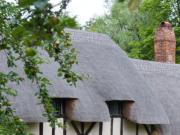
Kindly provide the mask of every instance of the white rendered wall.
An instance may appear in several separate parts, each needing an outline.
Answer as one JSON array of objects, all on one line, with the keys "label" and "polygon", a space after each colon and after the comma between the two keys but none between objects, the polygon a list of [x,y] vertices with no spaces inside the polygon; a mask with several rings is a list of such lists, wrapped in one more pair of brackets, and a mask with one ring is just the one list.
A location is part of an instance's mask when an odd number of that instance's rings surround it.
[{"label": "white rendered wall", "polygon": [[[63,135],[63,128],[58,128],[60,127],[56,126],[55,131],[55,135]],[[61,123],[63,123],[63,119],[61,117],[58,121]]]},{"label": "white rendered wall", "polygon": [[114,118],[113,121],[113,135],[120,135],[120,131],[121,123],[121,119],[119,118]]},{"label": "white rendered wall", "polygon": [[[136,131],[136,124],[132,122],[126,120],[122,121],[124,122],[123,125],[123,135],[135,135]],[[143,125],[139,125],[139,130],[138,135],[148,135],[146,130],[145,129]]]},{"label": "white rendered wall", "polygon": [[[88,135],[99,135],[99,123],[96,123],[94,126],[94,127]],[[89,125],[90,125],[90,124],[89,123]],[[88,127],[89,127],[89,126],[88,125]]]},{"label": "white rendered wall", "polygon": [[46,122],[44,123],[43,124],[43,135],[52,135],[52,129],[49,124],[50,123]]},{"label": "white rendered wall", "polygon": [[[136,124],[133,123],[126,120],[123,120],[123,135],[135,135],[136,131]],[[141,131],[142,130],[139,130],[139,134]]]},{"label": "white rendered wall", "polygon": [[[136,135],[136,124],[131,122],[124,119],[123,122],[123,135]],[[120,135],[121,119],[119,118],[113,118],[113,135]],[[103,125],[102,135],[111,135],[111,121],[109,122],[104,122]],[[32,124],[28,124],[29,130],[28,130],[29,132],[34,134],[35,135],[39,135],[39,124],[33,123]],[[45,122],[47,123],[43,123],[43,135],[52,135],[52,129],[49,125],[49,123]],[[67,122],[66,129],[66,135],[77,135],[70,122]],[[90,133],[87,135],[99,135],[99,123],[96,123],[94,127]],[[139,135],[148,135],[143,125],[139,125]],[[63,129],[61,128],[56,127],[55,131],[55,135],[63,135]],[[85,126],[85,131],[86,131],[88,127],[89,127],[91,123],[86,123]],[[79,123],[76,123],[78,128],[80,127]],[[63,123],[63,119],[60,119],[60,122]]]},{"label": "white rendered wall", "polygon": [[39,124],[35,123],[28,123],[28,133],[32,133],[34,135],[39,135]]},{"label": "white rendered wall", "polygon": [[140,130],[139,135],[148,135],[148,134],[143,125],[140,125],[139,128],[139,132]]},{"label": "white rendered wall", "polygon": [[102,134],[105,135],[110,135],[111,129],[110,131],[111,123],[112,122],[103,122],[103,130]]},{"label": "white rendered wall", "polygon": [[[67,122],[67,129],[66,127],[67,131],[67,135],[77,135],[70,122]],[[62,133],[62,135],[63,135],[63,134]]]}]

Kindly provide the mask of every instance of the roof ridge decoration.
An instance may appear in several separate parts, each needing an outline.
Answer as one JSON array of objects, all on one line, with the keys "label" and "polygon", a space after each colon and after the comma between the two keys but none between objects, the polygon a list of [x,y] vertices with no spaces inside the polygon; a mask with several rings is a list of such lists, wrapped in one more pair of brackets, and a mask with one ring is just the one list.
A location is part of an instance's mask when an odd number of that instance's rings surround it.
[{"label": "roof ridge decoration", "polygon": [[130,58],[130,59],[135,65],[138,70],[141,70],[141,72],[145,72],[149,73],[153,72],[156,73],[154,72],[159,73],[164,73],[164,75],[171,75],[171,76],[180,78],[180,64],[165,63],[153,61],[149,61],[145,60],[134,59]]},{"label": "roof ridge decoration", "polygon": [[100,33],[91,32],[79,30],[76,30],[67,28],[65,29],[66,31],[67,32],[71,34],[71,40],[74,41],[78,42],[78,41],[82,42],[83,41],[87,42],[91,42],[95,43],[99,45],[102,45],[102,41],[106,41],[106,43],[112,44],[113,42],[108,35]]}]

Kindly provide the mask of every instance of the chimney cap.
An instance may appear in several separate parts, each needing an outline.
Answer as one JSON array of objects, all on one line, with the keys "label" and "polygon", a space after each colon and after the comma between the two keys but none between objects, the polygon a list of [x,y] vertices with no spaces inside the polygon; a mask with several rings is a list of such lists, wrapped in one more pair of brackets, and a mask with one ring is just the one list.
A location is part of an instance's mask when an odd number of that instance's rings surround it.
[{"label": "chimney cap", "polygon": [[163,21],[160,26],[161,27],[172,27],[172,24],[171,23],[167,21]]}]

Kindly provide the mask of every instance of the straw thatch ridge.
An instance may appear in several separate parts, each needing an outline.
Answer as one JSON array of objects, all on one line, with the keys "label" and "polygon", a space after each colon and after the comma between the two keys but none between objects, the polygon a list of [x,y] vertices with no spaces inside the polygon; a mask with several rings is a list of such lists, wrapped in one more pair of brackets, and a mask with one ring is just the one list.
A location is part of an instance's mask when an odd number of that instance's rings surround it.
[{"label": "straw thatch ridge", "polygon": [[[50,96],[55,97],[66,98],[68,101],[67,108],[67,114],[69,119],[79,121],[89,122],[96,121],[106,121],[110,119],[109,111],[105,101],[117,100],[122,101],[133,101],[126,111],[126,117],[131,120],[138,123],[149,124],[166,124],[170,122],[162,105],[152,90],[144,80],[142,76],[137,72],[134,66],[131,62],[127,56],[108,36],[101,34],[87,32],[76,30],[68,30],[66,31],[70,32],[72,38],[72,42],[74,46],[78,52],[78,60],[79,64],[73,67],[73,70],[79,73],[90,76],[88,78],[78,82],[76,87],[71,87],[62,79],[57,77],[56,73],[57,69],[57,64],[53,62],[49,58],[49,64],[43,65],[41,68],[45,75],[51,80],[53,85],[49,87]],[[40,105],[37,105],[38,102],[34,96],[34,94],[37,90],[36,85],[31,83],[27,78],[20,86],[16,86],[12,85],[13,88],[18,88],[19,95],[16,98],[12,99],[15,102],[14,107],[18,115],[26,121],[29,122],[40,122],[46,120],[42,117],[43,109]],[[7,67],[4,67],[5,57],[3,53],[0,56],[1,57],[0,62],[0,69],[7,71]],[[19,74],[24,75],[20,62],[18,65],[20,65],[17,70]],[[43,57],[47,57],[45,52],[41,52]]]},{"label": "straw thatch ridge", "polygon": [[141,60],[131,59],[131,60],[139,71],[144,77],[148,83],[152,88],[153,92],[157,95],[165,110],[169,118],[170,124],[171,125],[168,125],[160,126],[164,134],[162,135],[176,135],[180,133],[180,127],[179,129],[180,123],[180,97],[180,65],[178,64],[171,64],[148,61],[145,61]]}]

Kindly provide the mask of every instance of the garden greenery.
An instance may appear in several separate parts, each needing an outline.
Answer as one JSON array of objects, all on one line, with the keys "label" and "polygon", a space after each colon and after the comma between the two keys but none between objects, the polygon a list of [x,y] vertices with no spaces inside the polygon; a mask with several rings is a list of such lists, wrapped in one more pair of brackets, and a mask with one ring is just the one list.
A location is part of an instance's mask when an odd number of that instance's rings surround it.
[{"label": "garden greenery", "polygon": [[[43,75],[43,73],[39,66],[47,62],[41,55],[40,51],[44,51],[48,54],[49,58],[53,59],[59,65],[57,73],[58,76],[63,78],[71,85],[75,85],[76,81],[83,78],[78,74],[71,70],[72,66],[77,63],[76,56],[76,50],[73,48],[69,34],[64,31],[65,23],[64,19],[61,19],[63,15],[63,11],[66,7],[69,1],[70,0],[61,0],[57,5],[53,5],[47,0],[19,0],[15,3],[11,3],[1,0],[0,3],[0,53],[6,55],[7,63],[8,67],[10,67],[11,71],[7,73],[0,70],[0,134],[7,135],[27,135],[25,123],[18,117],[14,115],[14,111],[11,106],[12,104],[8,97],[12,96],[16,96],[18,94],[16,90],[8,86],[9,82],[20,84],[24,79],[23,77],[18,75],[18,73],[14,70],[17,66],[17,60],[21,62],[25,73],[28,79],[37,84],[39,90],[36,94],[37,98],[39,99],[45,110],[44,115],[48,120],[53,128],[56,125],[60,125],[54,115],[56,110],[53,107],[48,92],[48,86],[52,84],[49,79]],[[59,6],[58,11],[53,9],[58,6]]]},{"label": "garden greenery", "polygon": [[[126,51],[130,58],[134,58],[148,60],[154,60],[154,39],[155,31],[162,21],[168,21],[172,24],[175,31],[177,44],[176,54],[176,63],[180,63],[180,25],[180,1],[178,0],[128,0],[114,0],[112,6],[109,11],[111,11],[105,15],[93,18],[86,24],[86,30],[104,33],[108,34],[120,47]],[[129,10],[128,5],[131,3],[134,10]],[[139,4],[138,8],[134,9],[135,5],[136,5]]]}]

